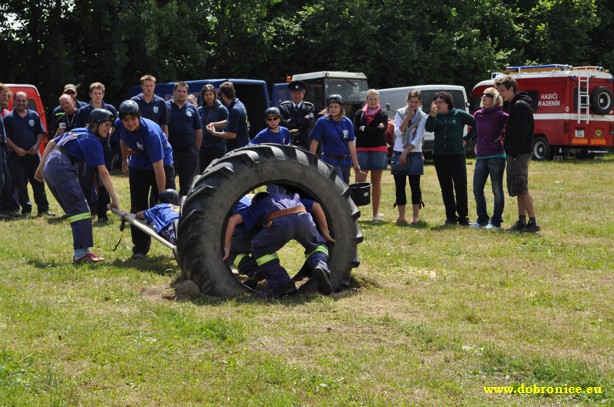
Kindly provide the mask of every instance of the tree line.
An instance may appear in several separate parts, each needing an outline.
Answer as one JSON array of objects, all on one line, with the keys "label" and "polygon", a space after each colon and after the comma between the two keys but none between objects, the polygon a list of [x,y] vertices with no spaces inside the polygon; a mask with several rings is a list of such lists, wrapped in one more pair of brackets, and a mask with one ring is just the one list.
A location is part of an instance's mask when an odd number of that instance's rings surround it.
[{"label": "tree line", "polygon": [[65,83],[80,84],[80,99],[86,100],[88,84],[98,80],[107,86],[107,102],[119,104],[143,74],[153,74],[160,82],[209,78],[244,78],[263,79],[269,82],[283,82],[288,75],[321,70],[364,71],[372,87],[379,88],[434,83],[459,84],[470,90],[474,84],[506,66],[539,63],[559,63],[575,65],[597,65],[614,70],[614,0],[442,0],[435,2],[408,0],[207,0],[80,0],[11,0],[0,5],[0,81],[6,83],[31,83],[38,87],[48,108],[54,107]]}]

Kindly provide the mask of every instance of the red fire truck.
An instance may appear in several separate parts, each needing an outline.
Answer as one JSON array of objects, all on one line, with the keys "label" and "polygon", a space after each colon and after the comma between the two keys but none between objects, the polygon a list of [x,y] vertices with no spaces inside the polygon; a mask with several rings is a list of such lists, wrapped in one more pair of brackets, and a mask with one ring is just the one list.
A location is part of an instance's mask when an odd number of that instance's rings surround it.
[{"label": "red fire truck", "polygon": [[519,90],[527,92],[533,101],[533,108],[535,124],[534,135],[533,158],[539,160],[549,159],[574,154],[579,158],[590,158],[607,153],[609,147],[614,146],[613,77],[608,71],[596,66],[587,66],[575,67],[568,65],[554,64],[550,65],[520,66],[509,66],[502,72],[492,73],[492,79],[478,83],[471,92],[471,111],[479,109],[480,98],[485,88],[493,86],[493,79],[501,75],[511,75],[517,80]]}]

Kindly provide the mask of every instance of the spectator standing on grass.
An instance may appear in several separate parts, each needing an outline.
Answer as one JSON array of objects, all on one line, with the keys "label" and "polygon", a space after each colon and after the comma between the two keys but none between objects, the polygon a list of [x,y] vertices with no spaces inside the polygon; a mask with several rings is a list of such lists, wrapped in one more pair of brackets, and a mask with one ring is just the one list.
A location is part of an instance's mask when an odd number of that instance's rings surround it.
[{"label": "spectator standing on grass", "polygon": [[76,101],[68,94],[62,94],[59,98],[60,111],[54,114],[55,119],[52,126],[50,133],[54,138],[78,126],[78,113],[79,109],[77,108]]},{"label": "spectator standing on grass", "polygon": [[[75,106],[77,110],[87,105],[88,104],[77,99],[78,95],[77,89],[76,85],[68,83],[64,86],[62,94],[66,94],[70,96],[74,100]],[[55,136],[55,131],[58,127],[56,122],[59,117],[63,115],[64,110],[61,105],[56,106],[52,112],[51,119],[49,122],[49,129],[51,130],[50,134]]]},{"label": "spectator standing on grass", "polygon": [[[434,132],[433,160],[441,190],[446,213],[445,225],[454,225],[469,226],[468,209],[466,159],[464,140],[473,139],[476,131],[474,117],[464,110],[454,108],[452,94],[442,91],[435,93],[425,125],[426,131]],[[465,126],[471,126],[471,131],[463,137]]]},{"label": "spectator standing on grass", "polygon": [[422,152],[422,147],[427,116],[421,109],[422,96],[420,91],[410,91],[407,98],[407,106],[397,110],[395,116],[395,139],[391,164],[391,170],[395,183],[395,193],[396,197],[395,204],[398,208],[399,216],[397,220],[397,224],[407,224],[406,213],[406,180],[408,177],[411,192],[412,212],[411,224],[419,223],[419,211],[423,203],[420,183],[420,179],[424,172],[424,160]]},{"label": "spectator standing on grass", "polygon": [[41,182],[46,179],[53,194],[68,217],[71,227],[73,239],[73,263],[89,263],[103,261],[102,257],[89,250],[94,245],[92,227],[91,212],[79,182],[79,161],[86,161],[88,166],[97,168],[101,179],[111,198],[111,206],[119,209],[119,201],[115,193],[110,175],[105,164],[102,145],[98,138],[106,138],[113,127],[114,116],[110,111],[103,109],[94,109],[91,113],[87,128],[79,128],[63,133],[49,142],[44,152],[35,174],[36,179]]},{"label": "spectator standing on grass", "polygon": [[8,219],[21,216],[18,203],[14,196],[14,189],[10,170],[7,146],[6,131],[4,125],[3,117],[11,111],[4,110],[4,106],[8,106],[8,102],[10,93],[9,87],[0,82],[0,104],[2,111],[0,115],[0,219]]},{"label": "spectator standing on grass", "polygon": [[[211,84],[205,84],[201,90],[201,96],[202,104],[199,108],[199,113],[203,128],[203,141],[199,153],[200,174],[204,171],[213,160],[222,157],[226,152],[226,140],[221,137],[217,137],[210,132],[207,128],[210,123],[220,122],[225,123],[229,115],[228,110],[220,101],[215,87]],[[223,130],[225,126],[214,129],[217,130]]]},{"label": "spectator standing on grass", "polygon": [[305,94],[305,83],[299,80],[289,82],[288,87],[291,96],[291,100],[283,101],[279,107],[282,119],[280,123],[294,134],[292,144],[308,150],[310,145],[309,138],[309,133],[314,123],[315,118],[314,111],[315,109],[313,104],[304,100]]},{"label": "spectator standing on grass", "polygon": [[202,124],[196,107],[187,101],[189,86],[184,81],[179,81],[174,84],[172,99],[166,102],[168,113],[169,111],[168,139],[173,149],[173,159],[175,172],[178,176],[180,185],[179,194],[183,196],[187,194],[193,179],[197,172],[198,168],[198,158],[203,136],[202,129]]},{"label": "spectator standing on grass", "polygon": [[[150,190],[153,200],[157,203],[160,191],[168,189],[175,189],[174,180],[175,176],[173,166],[172,148],[160,126],[151,120],[141,117],[138,104],[133,100],[126,100],[119,106],[119,118],[115,122],[115,128],[121,138],[122,160],[122,170],[124,174],[128,175],[131,201],[131,213],[149,209],[149,196]],[[132,225],[131,230],[133,245],[133,259],[142,259],[147,255],[151,244],[151,237]]]},{"label": "spectator standing on grass", "polygon": [[[478,229],[483,227],[492,231],[501,227],[504,204],[503,179],[506,162],[506,156],[503,146],[503,132],[509,115],[502,110],[503,100],[499,93],[493,86],[485,90],[481,98],[480,109],[474,113],[477,131],[476,158],[473,180],[473,192],[476,203],[477,219],[470,227]],[[485,184],[490,175],[492,190],[494,197],[494,208],[492,217],[488,216],[487,205],[484,193]]]},{"label": "spectator standing on grass", "polygon": [[310,152],[316,154],[320,145],[322,152],[320,158],[324,161],[333,166],[338,175],[349,185],[350,169],[352,166],[357,174],[361,171],[357,156],[355,142],[354,128],[351,120],[345,116],[342,96],[338,94],[334,94],[327,97],[326,115],[317,120],[315,125],[309,136],[311,140]]},{"label": "spectator standing on grass", "polygon": [[356,148],[358,160],[361,170],[355,173],[356,182],[365,182],[369,171],[371,171],[372,197],[372,207],[373,221],[381,221],[381,215],[379,211],[382,189],[382,176],[387,167],[388,155],[388,149],[385,135],[388,123],[388,117],[380,105],[380,96],[378,91],[374,89],[369,89],[366,94],[366,104],[356,112],[353,123],[356,140]]},{"label": "spectator standing on grass", "polygon": [[145,75],[140,78],[140,81],[142,92],[130,99],[134,101],[138,104],[141,117],[148,119],[159,125],[162,129],[165,135],[168,137],[168,113],[165,100],[154,93],[156,85],[156,78],[151,75]]},{"label": "spectator standing on grass", "polygon": [[[229,111],[229,118],[225,121],[212,122],[207,125],[207,131],[214,136],[222,138],[226,140],[226,148],[228,152],[247,145],[249,141],[248,115],[244,105],[236,96],[234,85],[230,82],[225,82],[220,85],[220,90],[222,101]],[[216,129],[225,129],[226,130],[220,131]]]},{"label": "spectator standing on grass", "polygon": [[516,80],[510,76],[496,78],[495,84],[498,91],[505,102],[510,102],[510,110],[505,132],[504,147],[507,158],[507,184],[509,195],[517,197],[519,219],[513,226],[509,230],[534,233],[540,231],[540,226],[537,224],[533,201],[528,188],[529,164],[532,154],[533,142],[534,120],[532,110],[532,99],[524,92],[519,92]]},{"label": "spectator standing on grass", "polygon": [[[81,184],[90,207],[97,215],[99,223],[108,222],[107,207],[110,202],[110,197],[104,186],[100,178],[96,167],[86,166],[81,178]],[[77,121],[77,127],[86,127],[89,123],[91,112],[95,109],[104,109],[111,112],[117,118],[117,112],[114,106],[104,102],[105,86],[99,82],[94,82],[89,86],[90,104],[79,109]],[[114,155],[111,145],[112,140],[115,139],[114,145],[119,146],[119,141],[112,127],[107,137],[99,137],[98,139],[102,146],[107,170],[111,173]]]},{"label": "spectator standing on grass", "polygon": [[38,216],[45,215],[51,217],[56,215],[49,210],[49,203],[46,196],[44,183],[35,178],[35,173],[40,161],[39,147],[46,133],[37,112],[28,109],[28,98],[25,92],[16,92],[14,102],[14,110],[5,116],[4,120],[10,159],[11,175],[23,216],[30,217],[32,209],[28,191],[28,181],[32,186],[35,201],[38,211]]}]

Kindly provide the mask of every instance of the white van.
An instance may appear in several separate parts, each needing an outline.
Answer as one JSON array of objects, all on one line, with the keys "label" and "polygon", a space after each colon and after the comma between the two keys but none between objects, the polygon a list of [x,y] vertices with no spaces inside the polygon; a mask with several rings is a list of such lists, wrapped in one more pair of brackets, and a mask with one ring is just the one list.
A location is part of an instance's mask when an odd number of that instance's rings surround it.
[{"label": "white van", "polygon": [[[464,109],[469,112],[468,105],[469,107],[467,96],[464,87],[455,85],[439,85],[419,85],[393,88],[379,89],[380,97],[380,103],[382,107],[393,111],[394,112],[387,111],[390,120],[394,120],[396,110],[407,105],[407,97],[410,91],[419,90],[422,95],[422,110],[428,115],[433,97],[436,92],[443,91],[450,93],[452,95],[455,108]],[[426,131],[423,143],[423,154],[431,157],[433,149],[434,134]],[[465,128],[465,134],[468,129]]]}]

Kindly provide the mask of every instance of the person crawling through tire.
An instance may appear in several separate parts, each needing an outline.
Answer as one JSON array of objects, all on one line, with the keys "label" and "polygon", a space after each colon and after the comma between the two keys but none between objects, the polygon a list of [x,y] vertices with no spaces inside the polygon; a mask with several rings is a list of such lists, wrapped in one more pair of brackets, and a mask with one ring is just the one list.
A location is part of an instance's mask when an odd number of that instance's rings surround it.
[{"label": "person crawling through tire", "polygon": [[174,245],[176,245],[176,225],[180,215],[179,196],[178,192],[173,189],[165,189],[159,196],[160,203],[147,210],[136,212],[135,217],[140,220],[146,220],[148,224],[152,225],[158,235],[159,235]]},{"label": "person crawling through tire", "polygon": [[[250,251],[268,283],[267,289],[263,292],[263,296],[277,298],[297,293],[297,289],[287,272],[281,265],[276,252],[291,240],[296,240],[304,247],[308,265],[312,268],[312,277],[317,281],[317,289],[321,294],[328,295],[332,292],[332,286],[329,278],[330,274],[327,263],[328,259],[328,249],[325,241],[335,242],[328,230],[327,225],[323,225],[319,222],[322,235],[318,232],[312,216],[306,209],[310,206],[310,211],[320,212],[321,208],[317,203],[307,200],[301,200],[298,194],[290,195],[261,192],[253,197],[251,205],[241,208],[229,218],[224,237],[224,261],[229,260],[231,253],[234,233],[237,226],[242,224],[246,231],[260,227],[259,231],[251,238]],[[320,214],[314,213],[316,219],[324,217],[323,210]]]}]

